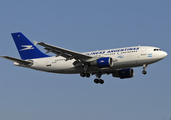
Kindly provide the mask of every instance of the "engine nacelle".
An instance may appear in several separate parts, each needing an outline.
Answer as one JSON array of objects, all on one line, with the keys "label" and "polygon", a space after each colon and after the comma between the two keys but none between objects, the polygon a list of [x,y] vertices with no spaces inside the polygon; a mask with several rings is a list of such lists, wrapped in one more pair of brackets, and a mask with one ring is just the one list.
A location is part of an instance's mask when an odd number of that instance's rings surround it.
[{"label": "engine nacelle", "polygon": [[100,58],[90,63],[90,65],[95,65],[99,67],[100,68],[108,67],[112,67],[113,65],[113,59],[109,57],[103,57],[105,58]]},{"label": "engine nacelle", "polygon": [[112,74],[114,78],[115,77],[120,77],[121,79],[128,78],[132,78],[134,75],[134,70],[130,68],[126,69],[119,70]]}]

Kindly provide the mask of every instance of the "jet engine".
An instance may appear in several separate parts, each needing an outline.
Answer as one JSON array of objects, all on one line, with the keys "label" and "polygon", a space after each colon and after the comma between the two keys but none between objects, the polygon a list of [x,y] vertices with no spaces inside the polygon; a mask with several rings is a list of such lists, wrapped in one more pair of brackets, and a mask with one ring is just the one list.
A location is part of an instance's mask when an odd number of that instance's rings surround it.
[{"label": "jet engine", "polygon": [[112,67],[113,65],[113,59],[109,57],[103,57],[105,58],[100,58],[90,63],[90,65],[95,65],[99,67],[100,68],[108,67]]},{"label": "jet engine", "polygon": [[116,71],[117,72],[112,73],[113,77],[120,77],[121,79],[128,78],[132,78],[134,75],[134,70],[130,68],[126,69],[124,69]]}]

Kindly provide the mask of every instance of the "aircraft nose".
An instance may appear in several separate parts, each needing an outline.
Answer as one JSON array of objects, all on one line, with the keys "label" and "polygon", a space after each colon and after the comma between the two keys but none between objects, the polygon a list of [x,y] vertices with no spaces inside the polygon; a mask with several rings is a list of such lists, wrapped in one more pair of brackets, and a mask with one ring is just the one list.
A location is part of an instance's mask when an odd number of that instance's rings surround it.
[{"label": "aircraft nose", "polygon": [[167,53],[163,51],[161,57],[164,58],[168,55]]},{"label": "aircraft nose", "polygon": [[158,51],[156,55],[156,58],[159,60],[164,59],[168,54],[164,51]]},{"label": "aircraft nose", "polygon": [[164,52],[164,57],[168,56],[167,55],[167,52]]}]

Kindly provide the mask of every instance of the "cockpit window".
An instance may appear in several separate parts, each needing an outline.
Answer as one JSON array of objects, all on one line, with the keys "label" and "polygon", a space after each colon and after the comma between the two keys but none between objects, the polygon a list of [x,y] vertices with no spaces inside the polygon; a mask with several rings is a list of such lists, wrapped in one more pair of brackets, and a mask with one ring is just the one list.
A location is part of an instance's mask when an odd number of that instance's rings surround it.
[{"label": "cockpit window", "polygon": [[154,51],[163,51],[160,49],[154,49]]}]

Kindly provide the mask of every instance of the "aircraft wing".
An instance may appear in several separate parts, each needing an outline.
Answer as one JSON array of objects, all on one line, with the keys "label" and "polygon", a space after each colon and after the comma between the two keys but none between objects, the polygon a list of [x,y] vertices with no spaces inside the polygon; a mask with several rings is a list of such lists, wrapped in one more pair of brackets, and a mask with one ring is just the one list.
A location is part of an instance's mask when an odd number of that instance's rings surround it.
[{"label": "aircraft wing", "polygon": [[47,53],[50,52],[57,54],[57,56],[61,56],[66,58],[66,60],[70,60],[74,58],[74,59],[78,59],[84,62],[89,59],[93,58],[93,57],[80,53],[73,51],[62,48],[55,46],[51,45],[41,42],[36,42],[36,44],[40,45],[46,48],[43,49],[47,50]]},{"label": "aircraft wing", "polygon": [[26,65],[32,64],[32,62],[31,61],[27,61],[15,58],[7,56],[1,56],[1,57],[9,60],[14,62]]}]

